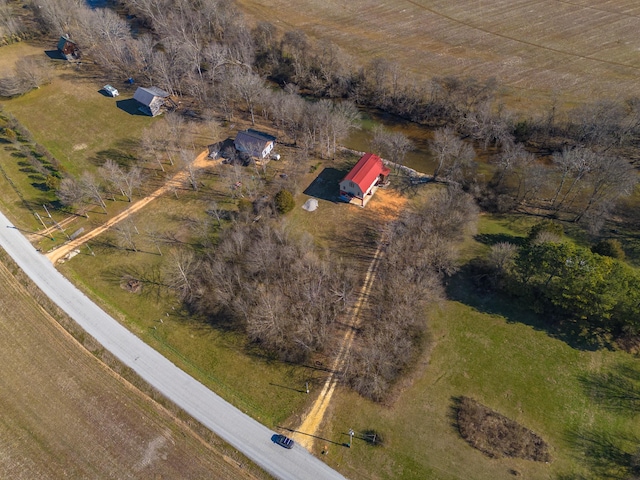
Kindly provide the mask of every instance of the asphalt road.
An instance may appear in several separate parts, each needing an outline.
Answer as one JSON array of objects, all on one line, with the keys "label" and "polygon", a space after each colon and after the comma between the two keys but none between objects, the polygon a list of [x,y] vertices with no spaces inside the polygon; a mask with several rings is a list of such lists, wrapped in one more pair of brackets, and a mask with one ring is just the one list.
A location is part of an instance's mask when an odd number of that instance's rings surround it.
[{"label": "asphalt road", "polygon": [[344,477],[298,445],[290,451],[271,442],[274,432],[237,409],[180,369],[129,331],[101,309],[58,272],[45,256],[37,252],[27,239],[0,212],[0,244],[40,289],[88,333],[121,361],[132,369],[147,382],[190,415],[275,477],[283,479],[302,480],[344,479]]}]

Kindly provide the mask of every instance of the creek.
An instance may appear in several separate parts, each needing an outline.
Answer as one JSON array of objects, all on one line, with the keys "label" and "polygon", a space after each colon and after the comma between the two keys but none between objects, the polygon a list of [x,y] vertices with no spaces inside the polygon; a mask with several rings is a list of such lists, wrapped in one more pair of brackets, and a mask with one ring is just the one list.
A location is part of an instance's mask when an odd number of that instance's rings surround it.
[{"label": "creek", "polygon": [[404,165],[421,173],[432,174],[435,167],[435,162],[427,144],[433,138],[433,132],[428,128],[392,115],[371,109],[361,109],[361,128],[357,130],[352,130],[351,134],[343,143],[345,147],[355,150],[374,153],[371,146],[374,128],[379,125],[388,130],[402,133],[413,142],[414,149],[406,154]]},{"label": "creek", "polygon": [[[389,114],[372,109],[361,109],[362,118],[360,124],[360,129],[352,131],[349,137],[343,142],[346,147],[354,150],[374,153],[371,144],[374,129],[378,124],[389,130],[404,133],[413,143],[414,149],[406,154],[404,164],[408,167],[422,173],[432,174],[435,167],[433,157],[428,147],[428,143],[433,134],[431,130],[414,123]],[[115,7],[116,0],[84,0],[91,9]],[[139,34],[140,26],[134,21],[134,17],[128,16],[116,9],[129,24],[134,35]]]},{"label": "creek", "polygon": [[86,4],[91,8],[93,9],[98,8],[105,8],[109,6],[113,6],[115,4],[114,0],[86,0]]}]

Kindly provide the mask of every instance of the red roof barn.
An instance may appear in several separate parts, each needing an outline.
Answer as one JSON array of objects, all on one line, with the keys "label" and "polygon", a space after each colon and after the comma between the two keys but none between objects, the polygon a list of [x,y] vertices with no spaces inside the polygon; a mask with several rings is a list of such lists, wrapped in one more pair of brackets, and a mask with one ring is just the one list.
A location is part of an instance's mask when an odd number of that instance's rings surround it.
[{"label": "red roof barn", "polygon": [[340,183],[340,196],[346,201],[350,202],[355,199],[362,207],[368,202],[368,196],[372,195],[378,185],[385,182],[390,172],[389,168],[385,167],[380,157],[366,152],[346,176]]}]

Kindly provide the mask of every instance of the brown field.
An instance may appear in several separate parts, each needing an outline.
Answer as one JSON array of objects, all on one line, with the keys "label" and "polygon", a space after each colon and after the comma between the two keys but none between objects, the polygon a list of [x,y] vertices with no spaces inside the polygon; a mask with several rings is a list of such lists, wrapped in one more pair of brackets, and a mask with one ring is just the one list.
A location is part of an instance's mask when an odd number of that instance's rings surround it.
[{"label": "brown field", "polygon": [[0,267],[0,390],[0,478],[24,479],[47,478],[256,478],[238,463],[247,461],[231,459],[226,452],[200,438],[183,422],[114,373],[82,347],[47,314],[20,284],[6,266],[3,252]]},{"label": "brown field", "polygon": [[525,110],[533,102],[547,101],[555,91],[564,102],[607,97],[626,97],[640,94],[637,76],[640,71],[640,38],[637,34],[640,17],[640,3],[633,0],[575,0],[571,1],[539,0],[399,0],[392,1],[362,0],[347,2],[337,0],[237,0],[252,21],[267,20],[284,29],[299,29],[318,39],[329,39],[363,62],[376,57],[382,57],[398,62],[409,71],[427,79],[437,75],[459,75],[483,78],[494,76],[508,88],[509,101],[514,107]]}]

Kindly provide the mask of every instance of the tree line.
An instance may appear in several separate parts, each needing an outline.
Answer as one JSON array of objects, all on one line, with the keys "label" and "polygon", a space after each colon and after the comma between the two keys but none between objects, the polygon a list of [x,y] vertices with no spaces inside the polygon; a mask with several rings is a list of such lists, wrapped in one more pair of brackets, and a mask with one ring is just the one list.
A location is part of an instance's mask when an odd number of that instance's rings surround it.
[{"label": "tree line", "polygon": [[[144,0],[123,0],[119,2],[145,29],[134,36],[127,21],[111,9],[89,9],[69,0],[50,2],[31,0],[43,25],[55,32],[71,32],[87,52],[110,74],[123,79],[133,76],[177,95],[195,99],[199,111],[217,110],[229,121],[241,110],[255,122],[257,115],[277,129],[280,139],[300,148],[302,161],[311,153],[332,158],[338,145],[358,123],[357,105],[374,107],[435,129],[431,146],[437,166],[433,177],[455,182],[474,195],[483,208],[492,211],[538,211],[564,220],[580,222],[596,234],[620,201],[634,189],[637,176],[629,164],[638,154],[634,139],[640,135],[640,100],[631,98],[623,102],[600,100],[564,111],[556,97],[541,112],[524,117],[502,106],[498,81],[491,78],[481,80],[468,77],[435,77],[427,82],[411,77],[392,61],[378,58],[362,66],[330,41],[313,41],[300,31],[279,32],[271,22],[261,22],[250,29],[233,3],[225,0],[207,2]],[[478,176],[476,167],[478,150],[493,166],[493,176]],[[402,163],[408,147],[396,143],[392,148],[382,149],[395,162]],[[308,102],[299,93],[315,96],[321,101]],[[385,143],[377,146],[394,145],[389,137]],[[272,89],[273,81],[283,88]]]},{"label": "tree line", "polygon": [[283,221],[266,219],[256,224],[250,221],[240,221],[223,230],[216,246],[198,253],[190,254],[173,264],[178,283],[174,286],[192,311],[206,318],[211,323],[243,331],[248,339],[276,358],[288,361],[306,362],[313,353],[324,351],[331,345],[331,336],[336,320],[351,305],[354,277],[347,268],[327,251],[320,250],[309,235],[295,236]]},{"label": "tree line", "polygon": [[618,242],[609,240],[599,242],[589,248],[561,239],[562,227],[556,223],[547,222],[538,224],[532,228],[527,238],[519,245],[508,242],[500,242],[492,246],[489,255],[483,260],[474,264],[476,281],[484,288],[492,288],[518,299],[519,303],[542,315],[552,323],[567,321],[576,324],[583,333],[589,336],[604,338],[608,336],[615,339],[636,337],[640,332],[640,273],[622,261],[624,254]]},{"label": "tree line", "polygon": [[383,251],[366,304],[366,312],[351,352],[345,375],[346,382],[362,395],[378,402],[386,399],[399,378],[413,366],[428,344],[428,314],[444,297],[443,281],[457,270],[459,246],[465,235],[473,231],[477,219],[478,209],[472,196],[455,187],[446,187],[437,192],[425,202],[402,214],[400,218],[391,224],[379,240],[383,243]]}]

